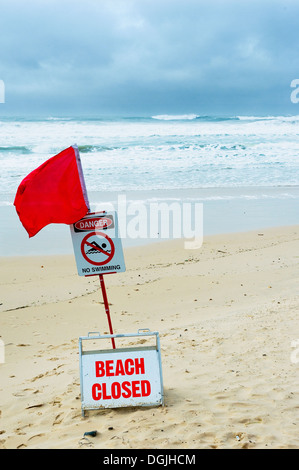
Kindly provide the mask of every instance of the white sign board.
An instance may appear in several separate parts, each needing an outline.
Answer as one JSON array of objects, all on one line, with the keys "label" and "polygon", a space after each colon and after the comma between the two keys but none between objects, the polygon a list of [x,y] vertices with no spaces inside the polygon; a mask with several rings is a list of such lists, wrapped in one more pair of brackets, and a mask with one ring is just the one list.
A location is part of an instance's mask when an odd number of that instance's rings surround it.
[{"label": "white sign board", "polygon": [[84,276],[116,272],[125,272],[125,265],[121,240],[118,235],[118,224],[117,213],[114,211],[108,212],[90,213],[71,226],[71,233],[78,273],[80,276]]},{"label": "white sign board", "polygon": [[[149,346],[147,347],[136,347],[94,351],[83,351],[80,346],[80,366],[82,411],[88,409],[111,408],[135,406],[157,406],[163,404],[163,389],[160,350],[158,346]],[[113,335],[122,337],[133,335]]]}]

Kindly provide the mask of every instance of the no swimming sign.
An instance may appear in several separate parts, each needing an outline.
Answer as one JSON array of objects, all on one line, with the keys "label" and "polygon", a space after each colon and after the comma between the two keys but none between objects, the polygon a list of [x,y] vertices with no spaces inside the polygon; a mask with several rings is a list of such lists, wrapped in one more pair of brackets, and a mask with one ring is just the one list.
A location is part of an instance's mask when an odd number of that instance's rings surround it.
[{"label": "no swimming sign", "polygon": [[118,233],[118,221],[116,211],[109,212],[90,213],[71,226],[71,233],[78,273],[81,276],[85,276],[96,275],[115,272],[125,272],[125,266],[121,240]]}]

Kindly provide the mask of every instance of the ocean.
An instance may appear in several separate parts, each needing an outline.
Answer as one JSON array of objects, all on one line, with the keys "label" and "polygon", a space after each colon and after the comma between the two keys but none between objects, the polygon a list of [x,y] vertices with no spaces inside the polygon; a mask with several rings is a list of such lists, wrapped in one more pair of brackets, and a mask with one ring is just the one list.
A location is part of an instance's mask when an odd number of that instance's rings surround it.
[{"label": "ocean", "polygon": [[[203,207],[203,234],[250,230],[273,226],[298,224],[299,180],[299,116],[236,116],[226,117],[187,115],[165,115],[146,117],[87,118],[63,117],[51,117],[35,119],[13,118],[0,118],[0,154],[1,166],[0,209],[2,215],[0,255],[68,253],[72,251],[68,226],[48,226],[30,241],[15,212],[13,202],[17,188],[23,178],[46,160],[73,144],[78,144],[88,194],[92,210],[103,210],[107,204],[118,207],[119,197],[125,197],[128,205],[133,201],[146,205],[159,202],[201,203]],[[151,241],[146,236],[142,241],[137,232],[136,237],[126,237],[123,243],[129,245]]]}]

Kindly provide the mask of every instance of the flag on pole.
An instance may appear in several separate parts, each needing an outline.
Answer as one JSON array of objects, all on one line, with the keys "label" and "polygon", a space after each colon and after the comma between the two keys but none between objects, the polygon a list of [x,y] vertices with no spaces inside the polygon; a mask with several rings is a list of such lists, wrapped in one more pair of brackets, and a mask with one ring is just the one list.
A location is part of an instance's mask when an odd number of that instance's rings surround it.
[{"label": "flag on pole", "polygon": [[20,184],[15,197],[14,204],[20,220],[30,237],[34,236],[45,226],[52,223],[59,223],[70,224],[74,223],[86,215],[89,209],[88,201],[86,197],[86,189],[82,187],[82,170],[80,164],[78,149],[73,147],[69,147],[45,162],[26,176]]}]

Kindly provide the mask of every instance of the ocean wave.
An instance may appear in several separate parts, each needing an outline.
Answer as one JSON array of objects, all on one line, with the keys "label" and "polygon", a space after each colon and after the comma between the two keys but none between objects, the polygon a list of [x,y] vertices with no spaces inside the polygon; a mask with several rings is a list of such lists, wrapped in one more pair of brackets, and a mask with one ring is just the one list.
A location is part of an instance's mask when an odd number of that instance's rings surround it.
[{"label": "ocean wave", "polygon": [[51,117],[51,116],[44,119],[47,121],[70,121],[73,119],[70,117]]},{"label": "ocean wave", "polygon": [[86,153],[101,152],[118,149],[120,147],[112,147],[100,145],[92,145],[86,144],[88,145],[79,145],[78,148],[80,153]]},{"label": "ocean wave", "polygon": [[163,114],[165,115],[160,115],[152,116],[152,119],[162,120],[166,121],[177,120],[177,121],[182,120],[200,120],[206,122],[218,122],[235,120],[239,120],[239,116],[215,116],[203,115],[191,114],[173,115]]},{"label": "ocean wave", "polygon": [[290,122],[298,122],[299,120],[299,115],[289,116],[247,116],[243,115],[245,116],[237,116],[240,121],[271,121]]},{"label": "ocean wave", "polygon": [[173,115],[163,114],[165,115],[160,115],[152,116],[152,119],[163,120],[167,121],[172,120],[193,120],[198,118],[199,116],[195,114],[189,114],[177,115]]},{"label": "ocean wave", "polygon": [[5,153],[12,152],[16,153],[27,154],[31,153],[31,149],[29,147],[23,146],[1,146],[0,149],[0,153]]}]

